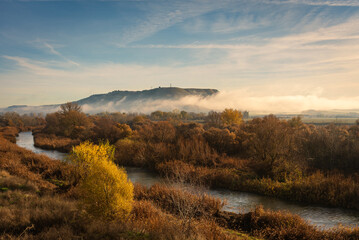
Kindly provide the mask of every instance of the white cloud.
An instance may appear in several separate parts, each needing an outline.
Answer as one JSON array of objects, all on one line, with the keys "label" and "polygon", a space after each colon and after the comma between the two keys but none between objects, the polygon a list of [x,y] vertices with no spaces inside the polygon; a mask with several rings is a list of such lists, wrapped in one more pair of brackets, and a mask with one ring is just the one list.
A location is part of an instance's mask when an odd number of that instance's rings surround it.
[{"label": "white cloud", "polygon": [[[213,61],[203,62],[199,65],[147,65],[114,63],[100,64],[82,64],[76,68],[68,66],[65,58],[60,62],[46,62],[15,56],[2,56],[6,59],[16,62],[18,68],[11,72],[0,73],[0,84],[8,87],[0,89],[0,95],[9,97],[1,101],[1,105],[24,104],[45,104],[42,99],[37,99],[32,96],[21,100],[14,96],[14,91],[7,91],[11,87],[21,90],[19,94],[29,91],[40,95],[47,94],[50,103],[74,100],[96,93],[107,92],[118,89],[140,90],[154,86],[173,84],[182,87],[194,87],[217,88],[221,90],[238,89],[245,89],[242,91],[230,92],[211,102],[202,102],[198,100],[199,104],[210,106],[214,108],[225,107],[233,107],[255,111],[267,110],[274,111],[290,111],[294,109],[303,110],[309,108],[350,108],[359,103],[357,98],[359,71],[357,67],[359,63],[359,31],[358,18],[354,17],[344,23],[297,34],[293,34],[282,37],[258,38],[245,39],[245,43],[229,44],[210,43],[206,44],[152,45],[132,46],[137,48],[186,49],[201,54],[206,54],[212,50],[219,50],[226,55]],[[185,19],[205,12],[220,6],[215,4],[189,13],[185,11],[187,6],[179,4],[151,16],[149,23],[144,25],[139,32],[135,31],[127,36],[129,41],[134,41]],[[56,55],[61,55],[57,48],[46,42],[48,50]],[[148,26],[154,24],[153,28]],[[62,69],[57,68],[61,65]]]}]

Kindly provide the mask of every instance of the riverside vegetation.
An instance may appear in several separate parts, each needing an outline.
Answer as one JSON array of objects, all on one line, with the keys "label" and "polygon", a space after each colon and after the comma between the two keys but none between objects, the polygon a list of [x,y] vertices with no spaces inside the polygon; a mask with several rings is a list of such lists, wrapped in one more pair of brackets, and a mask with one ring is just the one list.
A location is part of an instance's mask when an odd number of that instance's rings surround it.
[{"label": "riverside vegetation", "polygon": [[[90,168],[92,164],[100,164],[96,160],[102,159],[111,169],[102,173],[106,175],[114,171],[123,174],[122,170],[117,169],[110,163],[111,155],[111,147],[107,145],[96,145],[85,143],[76,148],[76,153],[72,153],[72,158],[78,159],[78,163],[74,164],[67,163],[52,159],[21,148],[3,137],[16,133],[16,129],[6,128],[0,136],[0,213],[2,217],[0,221],[1,239],[158,239],[336,239],[358,239],[359,229],[339,228],[323,231],[310,225],[298,217],[287,213],[266,211],[259,207],[252,212],[245,214],[226,213],[221,211],[222,202],[214,198],[185,188],[177,188],[161,185],[155,185],[149,188],[138,185],[133,186],[122,179],[117,183],[128,189],[124,195],[122,190],[108,196],[116,202],[118,198],[114,194],[119,194],[130,202],[131,211],[127,208],[120,210],[109,205],[103,205],[95,199],[101,198],[101,193],[96,194],[99,186],[104,186],[101,181],[88,185],[89,176],[81,177],[83,171],[78,169],[86,166]],[[83,165],[82,156],[90,155],[89,164]],[[92,193],[95,198],[87,199],[83,191]],[[91,152],[108,152],[104,154],[91,154]],[[106,210],[98,212],[96,206]],[[133,201],[131,194],[133,187]]]},{"label": "riverside vegetation", "polygon": [[[0,239],[146,239],[253,239],[248,236],[235,231],[226,230],[225,226],[221,226],[212,219],[205,216],[193,218],[190,224],[186,222],[187,217],[179,218],[177,212],[163,208],[154,201],[145,197],[144,191],[151,191],[139,186],[133,187],[132,183],[128,182],[125,172],[117,167],[111,160],[112,147],[107,144],[96,145],[88,143],[84,143],[76,147],[71,155],[71,161],[67,163],[52,159],[19,147],[8,140],[9,136],[15,137],[17,130],[13,128],[6,128],[1,131],[0,140]],[[172,209],[184,209],[177,207],[183,196],[175,194],[165,186],[158,186],[162,191],[161,199],[179,199],[172,202]],[[211,208],[211,212],[219,210],[220,202],[209,197],[208,204],[201,203]],[[189,196],[196,200],[198,196],[185,195],[187,201]]]},{"label": "riverside vegetation", "polygon": [[[48,114],[42,123],[42,127],[33,130],[35,145],[42,148],[68,151],[75,145],[87,140],[97,143],[107,141],[115,146],[115,161],[118,165],[142,167],[156,172],[164,177],[203,184],[209,187],[217,187],[235,190],[253,192],[289,200],[355,209],[359,209],[359,143],[359,122],[351,126],[339,126],[333,125],[319,126],[304,124],[299,117],[288,120],[282,120],[272,115],[243,122],[241,111],[226,109],[222,112],[211,112],[207,115],[182,112],[167,113],[158,111],[148,115],[125,114],[121,113],[90,115],[83,114],[77,105],[69,103],[63,106],[59,112]],[[204,123],[184,122],[189,119],[205,119]],[[12,122],[21,122],[21,118]]]},{"label": "riverside vegetation", "polygon": [[[36,141],[46,138],[47,146],[57,149],[59,142],[67,141],[69,147],[90,139],[95,144],[85,143],[91,149],[101,145],[106,140],[115,146],[114,162],[118,164],[145,167],[171,179],[202,185],[250,191],[298,201],[312,202],[358,209],[358,160],[358,126],[316,126],[303,124],[299,117],[285,122],[272,115],[243,123],[240,111],[228,109],[220,113],[212,112],[207,115],[205,123],[182,123],[183,113],[172,113],[172,119],[153,118],[160,112],[148,116],[119,114],[86,115],[76,106],[67,103],[60,112],[46,115],[45,120],[31,126],[16,126],[22,120],[2,123],[13,127],[4,127],[1,131],[1,158],[3,201],[0,209],[10,216],[12,224],[2,223],[3,238],[15,238],[19,236],[30,238],[56,238],[66,236],[70,238],[81,236],[85,238],[162,239],[250,239],[243,232],[264,239],[359,239],[358,228],[351,229],[342,227],[325,231],[315,228],[298,217],[287,213],[266,211],[259,207],[252,212],[245,214],[238,214],[221,212],[221,202],[206,195],[184,189],[175,189],[167,186],[157,185],[147,188],[138,185],[134,186],[134,201],[129,205],[132,210],[123,212],[116,217],[113,209],[105,217],[99,215],[85,198],[84,189],[96,194],[96,192],[83,187],[84,178],[76,165],[63,163],[46,158],[22,149],[4,138],[14,140],[17,129],[32,127]],[[46,211],[53,213],[62,209],[67,213],[51,215]],[[24,222],[14,220],[20,218],[20,214],[27,217]],[[40,206],[41,210],[35,210],[31,206]]]}]

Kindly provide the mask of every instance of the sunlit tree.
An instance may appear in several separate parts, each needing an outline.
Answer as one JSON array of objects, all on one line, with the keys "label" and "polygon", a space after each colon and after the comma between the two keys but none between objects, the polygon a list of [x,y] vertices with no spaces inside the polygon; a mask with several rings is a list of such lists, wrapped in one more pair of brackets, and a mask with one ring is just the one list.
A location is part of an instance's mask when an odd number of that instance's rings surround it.
[{"label": "sunlit tree", "polygon": [[233,109],[229,108],[231,109],[226,108],[221,114],[221,119],[223,124],[228,125],[236,124],[240,125],[243,117],[241,112],[237,110]]},{"label": "sunlit tree", "polygon": [[131,211],[133,202],[133,184],[127,179],[127,175],[124,169],[117,167],[113,161],[114,155],[114,147],[107,143],[105,144],[96,145],[89,142],[85,142],[73,148],[70,159],[75,165],[77,170],[77,175],[79,179],[79,190],[82,197],[82,202],[84,206],[90,214],[108,219],[125,219]]}]

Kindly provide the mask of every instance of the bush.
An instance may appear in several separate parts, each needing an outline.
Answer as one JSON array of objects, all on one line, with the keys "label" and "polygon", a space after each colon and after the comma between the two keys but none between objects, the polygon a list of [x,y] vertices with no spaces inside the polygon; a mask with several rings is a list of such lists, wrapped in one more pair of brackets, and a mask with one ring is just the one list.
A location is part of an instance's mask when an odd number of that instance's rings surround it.
[{"label": "bush", "polygon": [[73,151],[70,156],[70,159],[75,163],[79,179],[79,190],[84,205],[90,214],[99,217],[103,217],[107,219],[122,219],[122,220],[128,216],[132,209],[133,199],[133,184],[127,179],[127,175],[124,170],[117,167],[113,162],[114,152],[114,147],[109,145],[108,143],[104,144],[96,145],[89,142],[85,142],[73,148]]}]

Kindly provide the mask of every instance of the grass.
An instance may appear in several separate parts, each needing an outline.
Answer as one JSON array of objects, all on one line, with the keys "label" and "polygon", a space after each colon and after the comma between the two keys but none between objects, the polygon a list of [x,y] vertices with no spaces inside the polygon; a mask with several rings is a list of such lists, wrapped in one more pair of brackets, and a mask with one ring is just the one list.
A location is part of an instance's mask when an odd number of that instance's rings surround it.
[{"label": "grass", "polygon": [[[157,185],[147,188],[139,185],[135,186],[135,199],[132,212],[126,221],[109,221],[91,216],[80,205],[74,188],[66,188],[71,181],[71,167],[62,162],[51,159],[45,156],[35,154],[27,150],[21,148],[5,139],[0,137],[0,188],[4,190],[0,192],[0,239],[160,239],[247,239],[254,240],[265,239],[294,240],[307,239],[332,240],[336,239],[343,240],[359,239],[359,228],[335,228],[328,230],[321,230],[309,224],[298,216],[283,212],[267,211],[260,207],[248,213],[242,214],[229,213],[221,211],[222,203],[216,199],[186,187],[177,188],[161,185]],[[213,176],[218,180],[221,175],[228,175],[226,171]],[[207,171],[202,177],[215,173]],[[192,167],[186,168],[191,174]],[[234,181],[230,177],[225,181]]]},{"label": "grass", "polygon": [[299,202],[314,203],[334,207],[342,207],[352,209],[359,209],[359,205],[357,200],[359,197],[359,191],[358,178],[353,176],[352,177],[337,173],[329,174],[325,175],[319,171],[311,174],[307,177],[285,182],[276,181],[269,178],[260,178],[254,177],[247,171],[242,171],[236,168],[220,167],[214,168],[199,166],[195,166],[191,164],[178,161],[173,161],[162,163],[157,166],[157,171],[163,176],[170,178],[179,178],[186,182],[205,183],[208,187],[217,188],[224,188],[232,190],[258,193],[263,195]]},{"label": "grass", "polygon": [[34,135],[34,144],[35,146],[43,149],[52,150],[57,150],[61,152],[65,152],[66,153],[71,151],[73,146],[80,144],[80,140],[63,137],[56,136],[54,135],[50,135],[39,133],[38,133]]},{"label": "grass", "polygon": [[[184,231],[188,226],[186,222],[175,214],[171,214],[159,207],[154,201],[137,199],[134,203],[133,210],[126,221],[108,221],[90,216],[81,206],[75,191],[70,188],[63,188],[64,184],[71,182],[71,167],[62,162],[54,160],[42,155],[35,154],[16,145],[0,137],[0,188],[4,191],[0,191],[0,239],[246,239],[229,233],[212,220],[203,218],[194,220],[190,226],[190,231]],[[158,191],[152,194],[156,195]]]},{"label": "grass", "polygon": [[17,128],[13,127],[3,127],[1,128],[0,129],[0,137],[5,139],[13,143],[16,143],[16,136],[18,135],[19,131]]},{"label": "grass", "polygon": [[[8,191],[0,193],[0,233],[1,231],[0,239],[79,239],[77,238],[86,239],[247,239],[228,233],[212,221],[203,219],[196,221],[192,223],[190,232],[183,231],[184,227],[183,221],[175,216],[165,212],[156,206],[152,201],[140,200],[135,201],[132,213],[126,222],[116,221],[107,221],[92,217],[80,207],[76,199],[67,198],[52,193],[40,194],[33,190],[21,190],[10,187]],[[22,183],[23,179],[15,177],[14,178]],[[13,176],[7,175],[6,179]]]},{"label": "grass", "polygon": [[318,124],[322,125],[329,124],[334,123],[332,124],[347,125],[354,125],[356,122],[357,118],[303,118],[302,121],[307,124]]},{"label": "grass", "polygon": [[54,184],[49,181],[49,179],[56,179],[62,181],[68,178],[71,175],[72,167],[60,161],[52,159],[44,155],[36,154],[28,150],[21,148],[5,139],[0,137],[0,169],[5,170],[11,175],[20,177],[24,179],[27,179],[35,183],[41,189],[45,189],[49,190],[57,188]]}]

